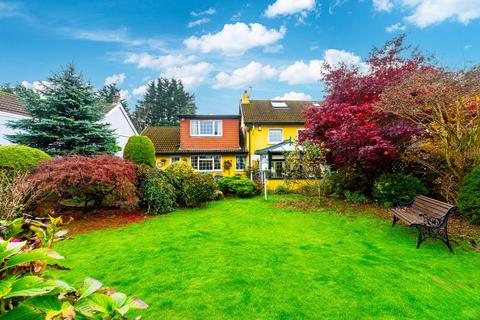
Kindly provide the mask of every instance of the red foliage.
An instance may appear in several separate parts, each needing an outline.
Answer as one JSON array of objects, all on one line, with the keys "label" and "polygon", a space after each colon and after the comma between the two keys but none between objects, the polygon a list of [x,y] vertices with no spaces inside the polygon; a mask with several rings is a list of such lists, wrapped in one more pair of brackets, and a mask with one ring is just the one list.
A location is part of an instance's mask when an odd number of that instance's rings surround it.
[{"label": "red foliage", "polygon": [[94,157],[76,156],[61,157],[39,164],[29,178],[43,194],[58,203],[65,200],[72,199],[78,199],[85,202],[85,206],[89,205],[93,200],[93,206],[108,205],[131,207],[139,201],[135,185],[136,179],[136,168],[134,164],[128,161],[115,156],[104,155]]},{"label": "red foliage", "polygon": [[324,78],[327,95],[321,107],[310,107],[306,112],[306,130],[302,133],[301,140],[307,139],[317,143],[322,143],[331,150],[329,161],[336,167],[348,166],[353,167],[359,167],[366,171],[372,171],[390,166],[393,160],[398,158],[402,147],[418,129],[413,125],[394,116],[380,112],[374,107],[384,89],[396,84],[415,71],[428,68],[426,64],[428,60],[414,49],[408,58],[401,56],[408,48],[403,47],[403,35],[387,43],[380,49],[374,48],[368,61],[369,70],[368,74],[362,74],[358,69],[342,65],[335,68],[326,64]]}]

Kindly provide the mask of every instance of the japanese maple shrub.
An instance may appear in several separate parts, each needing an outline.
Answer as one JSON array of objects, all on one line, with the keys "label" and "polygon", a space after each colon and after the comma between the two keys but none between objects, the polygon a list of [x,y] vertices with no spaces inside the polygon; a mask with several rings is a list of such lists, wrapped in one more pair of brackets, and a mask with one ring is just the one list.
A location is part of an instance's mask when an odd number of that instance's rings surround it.
[{"label": "japanese maple shrub", "polygon": [[428,59],[421,55],[415,50],[410,51],[403,44],[405,38],[401,36],[386,43],[384,47],[373,49],[369,58],[361,69],[354,66],[343,64],[334,66],[325,64],[323,78],[327,95],[324,101],[320,107],[310,107],[306,112],[306,130],[302,132],[300,139],[322,144],[330,151],[326,158],[335,170],[362,170],[368,177],[370,186],[373,181],[372,177],[379,172],[388,171],[393,161],[397,159],[408,141],[418,130],[415,125],[390,114],[380,112],[374,107],[383,91],[390,86],[394,85],[415,71],[426,68]]},{"label": "japanese maple shrub", "polygon": [[84,203],[85,207],[106,205],[122,207],[132,207],[139,201],[135,184],[136,182],[136,168],[134,164],[128,161],[115,156],[105,155],[91,157],[81,156],[72,156],[56,158],[50,161],[42,163],[36,167],[30,178],[30,179],[43,194],[44,198],[48,198],[59,207],[62,202],[66,200],[79,199]]}]

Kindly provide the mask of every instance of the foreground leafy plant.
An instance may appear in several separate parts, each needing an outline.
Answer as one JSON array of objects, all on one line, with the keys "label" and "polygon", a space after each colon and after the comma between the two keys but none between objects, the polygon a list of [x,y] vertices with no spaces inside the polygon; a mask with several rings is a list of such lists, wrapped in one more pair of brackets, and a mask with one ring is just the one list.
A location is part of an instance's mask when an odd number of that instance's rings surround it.
[{"label": "foreground leafy plant", "polygon": [[103,288],[101,282],[90,278],[85,279],[83,286],[77,289],[60,280],[46,277],[43,274],[47,267],[63,268],[55,264],[50,264],[49,260],[55,262],[64,258],[53,250],[53,243],[64,239],[67,231],[61,227],[63,223],[62,219],[50,217],[44,222],[27,217],[9,221],[0,221],[0,320],[21,319],[31,320],[42,319],[126,319],[125,315],[132,309],[144,309],[148,306],[138,298],[128,297],[124,294],[109,288]]}]

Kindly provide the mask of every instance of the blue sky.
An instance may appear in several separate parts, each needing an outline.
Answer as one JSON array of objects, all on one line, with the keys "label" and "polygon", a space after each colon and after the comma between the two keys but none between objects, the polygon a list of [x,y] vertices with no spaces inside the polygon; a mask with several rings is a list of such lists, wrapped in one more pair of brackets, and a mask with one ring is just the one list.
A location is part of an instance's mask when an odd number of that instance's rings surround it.
[{"label": "blue sky", "polygon": [[140,98],[148,81],[163,76],[180,78],[195,95],[199,113],[236,113],[242,90],[251,88],[252,97],[257,99],[284,98],[304,98],[321,99],[323,95],[320,78],[321,62],[325,60],[333,64],[341,61],[361,66],[373,44],[379,46],[400,32],[406,32],[408,42],[436,55],[440,64],[453,68],[460,68],[479,63],[480,51],[480,0],[341,0],[187,1],[146,0],[142,1],[121,0],[109,1],[0,1],[0,82],[23,83],[27,86],[36,86],[63,65],[74,62],[89,81],[97,88],[105,83],[116,82],[132,106]]}]

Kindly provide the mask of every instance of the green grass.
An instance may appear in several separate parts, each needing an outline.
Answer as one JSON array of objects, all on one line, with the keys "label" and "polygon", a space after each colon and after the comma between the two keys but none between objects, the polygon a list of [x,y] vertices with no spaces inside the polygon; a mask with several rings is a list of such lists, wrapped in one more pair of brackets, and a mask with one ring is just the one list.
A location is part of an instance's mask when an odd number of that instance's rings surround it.
[{"label": "green grass", "polygon": [[65,262],[72,270],[62,272],[60,277],[78,285],[84,277],[91,276],[118,290],[140,297],[151,306],[142,313],[145,319],[312,319],[480,319],[480,257],[478,253],[458,250],[454,256],[439,242],[426,242],[419,251],[415,249],[416,231],[402,226],[391,228],[390,222],[370,215],[337,214],[333,212],[308,213],[274,207],[274,200],[264,201],[260,198],[227,200],[211,203],[204,209],[182,210],[119,229],[100,231],[75,236],[75,239],[58,244],[57,249],[67,257]]}]

